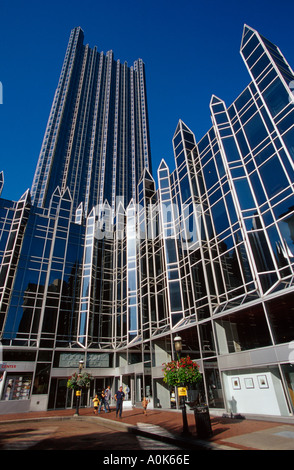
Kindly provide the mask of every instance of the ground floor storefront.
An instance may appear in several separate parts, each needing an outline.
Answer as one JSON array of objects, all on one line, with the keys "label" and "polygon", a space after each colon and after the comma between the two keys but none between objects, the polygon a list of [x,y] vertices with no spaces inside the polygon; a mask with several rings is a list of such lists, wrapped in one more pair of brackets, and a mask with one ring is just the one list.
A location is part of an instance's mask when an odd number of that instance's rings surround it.
[{"label": "ground floor storefront", "polygon": [[[201,364],[201,371],[204,379],[199,387],[188,387],[186,400],[188,403],[203,402],[207,403],[211,411],[216,413],[265,415],[282,416],[288,417],[293,415],[294,409],[294,364],[290,363],[275,364],[257,367],[240,367],[223,370],[217,368],[217,360]],[[38,411],[76,408],[76,398],[75,392],[67,387],[68,376],[75,370],[56,370],[52,369],[52,374],[48,381],[48,388],[43,387],[40,382],[37,388],[34,379],[34,364],[23,363],[2,365],[0,388],[1,395],[0,406],[0,414],[15,412]],[[89,371],[92,377],[90,387],[82,392],[80,403],[80,407],[89,407],[93,406],[92,400],[96,393],[109,386],[112,394],[111,405],[115,406],[114,395],[121,384],[126,395],[125,408],[140,407],[143,395],[149,399],[149,407],[160,409],[179,408],[179,401],[176,389],[170,389],[163,380],[158,368],[143,371],[142,366],[138,363],[132,372],[111,375],[111,369],[106,373],[100,374],[93,369]]]},{"label": "ground floor storefront", "polygon": [[[173,335],[169,334],[127,349],[98,351],[88,350],[71,350],[3,349],[3,360],[0,364],[0,414],[15,412],[39,411],[76,408],[76,394],[67,387],[68,378],[79,370],[79,364],[83,362],[83,370],[91,375],[90,387],[82,392],[79,406],[90,407],[94,396],[109,385],[113,397],[121,384],[126,395],[125,406],[140,407],[143,396],[149,398],[150,408],[161,409],[179,408],[178,391],[167,386],[163,379],[163,364],[168,363],[175,355],[173,348]],[[198,365],[203,379],[199,385],[188,387],[186,401],[190,403],[206,403],[212,412],[238,414],[270,415],[288,417],[294,415],[294,373],[293,342],[272,346],[218,355],[212,347],[207,348],[201,357],[197,348],[195,327],[180,332],[183,339],[183,356],[189,355]]]}]

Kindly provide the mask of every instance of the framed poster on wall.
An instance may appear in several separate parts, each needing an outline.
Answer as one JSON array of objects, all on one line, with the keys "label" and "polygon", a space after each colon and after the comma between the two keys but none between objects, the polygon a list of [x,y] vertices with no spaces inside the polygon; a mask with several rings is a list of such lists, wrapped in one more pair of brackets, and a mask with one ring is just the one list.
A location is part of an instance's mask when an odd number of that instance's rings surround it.
[{"label": "framed poster on wall", "polygon": [[269,387],[266,375],[258,375],[257,377],[259,388],[263,389],[268,388],[269,388]]},{"label": "framed poster on wall", "polygon": [[239,377],[232,377],[232,386],[234,390],[237,390],[241,389],[241,386]]},{"label": "framed poster on wall", "polygon": [[245,378],[244,380],[246,389],[253,389],[254,387],[254,385],[253,378]]}]

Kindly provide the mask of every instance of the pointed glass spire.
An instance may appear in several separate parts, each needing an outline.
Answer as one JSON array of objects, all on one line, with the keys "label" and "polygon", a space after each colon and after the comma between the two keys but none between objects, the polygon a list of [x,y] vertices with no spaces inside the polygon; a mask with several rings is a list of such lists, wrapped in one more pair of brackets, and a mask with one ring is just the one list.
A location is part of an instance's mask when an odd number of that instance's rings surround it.
[{"label": "pointed glass spire", "polygon": [[146,167],[143,172],[140,180],[139,183],[141,183],[141,182],[146,180],[150,181],[154,183],[154,180],[150,172]]},{"label": "pointed glass spire", "polygon": [[192,132],[186,124],[180,119],[178,123],[177,127],[175,131],[173,139],[181,130],[184,130],[190,133],[192,133]]},{"label": "pointed glass spire", "polygon": [[[158,169],[158,177],[159,187],[161,188],[167,185],[169,185],[169,180],[170,172],[168,167],[164,159],[162,159]],[[164,181],[165,179],[165,183]]]},{"label": "pointed glass spire", "polygon": [[180,122],[180,121],[179,121],[174,134],[174,138],[178,133],[178,131],[179,133],[181,129]]},{"label": "pointed glass spire", "polygon": [[210,103],[210,109],[213,115],[214,114],[226,111],[226,109],[225,102],[215,95],[212,95],[212,97]]},{"label": "pointed glass spire", "polygon": [[214,105],[216,104],[223,103],[223,101],[215,95],[212,95],[210,103],[210,105]]},{"label": "pointed glass spire", "polygon": [[154,180],[151,174],[147,168],[145,168],[143,174],[142,178],[145,179],[152,181],[154,181]]},{"label": "pointed glass spire", "polygon": [[70,201],[72,201],[72,199],[68,186],[63,193],[62,195],[62,199]]},{"label": "pointed glass spire", "polygon": [[162,159],[158,169],[161,170],[168,170],[168,167],[164,159]]},{"label": "pointed glass spire", "polygon": [[222,135],[221,129],[225,126],[228,126],[229,124],[228,116],[226,112],[226,107],[224,101],[217,97],[217,96],[213,95],[210,102],[210,108],[212,115],[212,122],[218,127]]},{"label": "pointed glass spire", "polygon": [[255,30],[249,26],[245,24],[244,25],[242,37],[240,49],[244,48],[243,47],[248,41],[253,34],[256,33],[256,30]]},{"label": "pointed glass spire", "polygon": [[55,216],[57,211],[57,210],[60,200],[61,195],[60,188],[58,185],[52,195],[50,202],[49,209],[49,215],[51,216]]},{"label": "pointed glass spire", "polygon": [[125,229],[125,210],[122,201],[120,201],[117,208],[116,213],[115,221],[114,222],[116,229],[116,239],[118,240],[122,240],[124,239]]},{"label": "pointed glass spire", "polygon": [[81,202],[76,210],[75,217],[75,223],[81,225],[83,220],[83,202]]},{"label": "pointed glass spire", "polygon": [[18,202],[23,202],[24,200],[27,204],[27,202],[30,203],[31,201],[30,195],[30,191],[28,188],[23,195],[21,197]]},{"label": "pointed glass spire", "polygon": [[69,217],[71,216],[72,204],[72,199],[71,194],[68,187],[67,187],[63,193],[60,200],[60,208],[67,211]]}]

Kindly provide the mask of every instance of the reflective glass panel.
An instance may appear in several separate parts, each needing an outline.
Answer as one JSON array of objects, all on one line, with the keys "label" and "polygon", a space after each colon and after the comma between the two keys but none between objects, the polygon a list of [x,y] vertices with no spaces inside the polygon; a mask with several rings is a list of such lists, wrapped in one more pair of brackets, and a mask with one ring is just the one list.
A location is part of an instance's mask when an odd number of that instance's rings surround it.
[{"label": "reflective glass panel", "polygon": [[285,88],[278,76],[277,79],[262,93],[269,109],[273,116],[276,116],[283,108],[289,104],[289,92]]},{"label": "reflective glass panel", "polygon": [[261,177],[269,198],[273,197],[275,195],[282,190],[286,188],[289,184],[284,171],[279,160],[277,156],[275,155],[259,168],[259,170]]}]

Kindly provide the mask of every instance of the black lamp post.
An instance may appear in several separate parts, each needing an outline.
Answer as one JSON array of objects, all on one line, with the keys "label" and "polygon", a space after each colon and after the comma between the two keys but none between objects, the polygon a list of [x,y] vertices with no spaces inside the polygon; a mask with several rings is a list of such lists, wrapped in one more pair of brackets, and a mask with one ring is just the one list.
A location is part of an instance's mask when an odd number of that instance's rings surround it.
[{"label": "black lamp post", "polygon": [[[80,396],[81,398],[81,389],[77,390],[76,391],[76,412],[74,416],[79,416]],[[79,374],[80,374],[82,370],[84,365],[84,361],[82,360],[80,360],[79,363]]]},{"label": "black lamp post", "polygon": [[[185,401],[185,396],[182,395],[178,398],[180,398],[180,407],[182,410],[183,429],[182,434],[186,436],[191,434],[190,433],[189,428],[188,426]],[[174,345],[178,360],[179,360],[181,355],[182,349],[182,339],[179,335],[174,338]],[[183,387],[187,384],[182,384]]]}]

